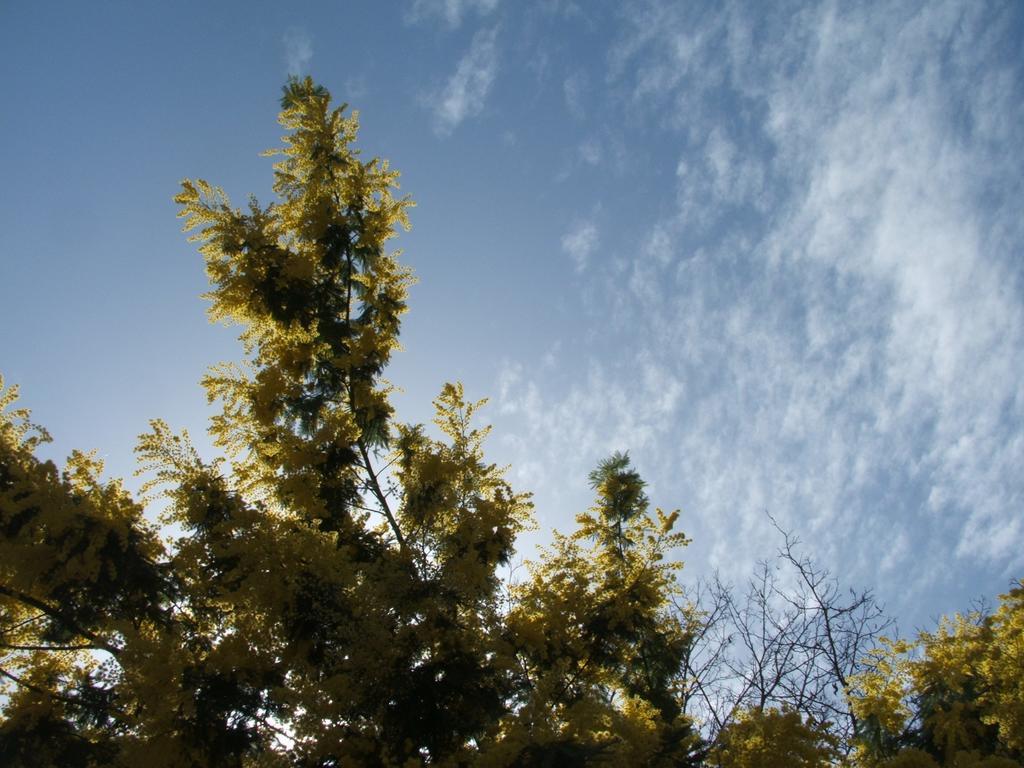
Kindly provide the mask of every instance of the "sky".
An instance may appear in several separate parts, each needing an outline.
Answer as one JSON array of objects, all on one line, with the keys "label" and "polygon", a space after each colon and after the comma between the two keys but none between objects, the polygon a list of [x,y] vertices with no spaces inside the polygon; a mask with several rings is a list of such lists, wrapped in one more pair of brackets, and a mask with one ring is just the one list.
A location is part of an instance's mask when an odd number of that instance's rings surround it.
[{"label": "sky", "polygon": [[182,178],[206,178],[242,204],[250,193],[270,201],[271,162],[258,153],[279,144],[278,97],[288,74],[309,74],[360,113],[362,154],[389,158],[413,200],[412,229],[394,241],[417,274],[398,354],[388,372],[402,421],[426,421],[443,382],[459,379],[473,398],[488,397],[488,459],[508,466],[513,487],[534,492],[539,529],[521,542],[525,558],[554,526],[566,532],[590,502],[587,472],[614,450],[629,450],[656,506],[682,509],[684,584],[717,571],[738,585],[782,544],[769,514],[848,587],[873,589],[906,633],[1005,589],[1024,572],[1024,8],[1020,2],[639,2],[478,0],[17,3],[0,0],[0,68],[7,95],[0,113],[3,189],[0,222],[0,371],[54,437],[47,458],[95,447],[112,475],[137,488],[131,447],[152,417],[189,430],[212,459],[203,431],[210,412],[198,382],[208,365],[240,357],[236,329],[207,323],[202,260],[182,234],[172,199]]}]

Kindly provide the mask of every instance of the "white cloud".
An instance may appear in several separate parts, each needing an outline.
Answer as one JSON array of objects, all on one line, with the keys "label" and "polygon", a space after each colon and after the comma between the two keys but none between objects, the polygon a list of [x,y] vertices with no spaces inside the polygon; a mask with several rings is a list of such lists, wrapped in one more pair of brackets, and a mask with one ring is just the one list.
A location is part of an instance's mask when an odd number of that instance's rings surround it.
[{"label": "white cloud", "polygon": [[478,31],[474,36],[470,48],[462,58],[442,91],[431,100],[434,104],[435,122],[435,132],[439,135],[448,135],[466,119],[477,115],[482,111],[497,71],[496,29]]},{"label": "white cloud", "polygon": [[802,535],[815,555],[844,569],[845,578],[871,584],[888,578],[889,594],[910,604],[926,590],[962,588],[958,574],[980,567],[1002,581],[1024,564],[1020,501],[1024,496],[1024,336],[1020,156],[1005,149],[1024,145],[1024,110],[1019,99],[1020,79],[989,47],[1009,23],[999,13],[956,1],[914,7],[882,2],[866,8],[828,4],[757,20],[735,2],[712,16],[694,14],[682,3],[648,3],[612,53],[610,78],[630,84],[629,102],[652,122],[670,127],[681,146],[676,210],[649,221],[627,266],[629,292],[592,262],[584,225],[569,230],[562,245],[611,289],[600,306],[602,328],[613,315],[629,345],[617,345],[618,366],[596,367],[557,396],[523,374],[503,392],[503,403],[528,415],[523,446],[545,446],[550,461],[605,446],[632,448],[646,477],[681,495],[707,562],[741,574],[755,558],[770,555],[774,539],[765,509]]},{"label": "white cloud", "polygon": [[596,140],[591,138],[583,141],[578,148],[578,152],[581,160],[588,165],[595,166],[600,165],[603,155],[601,144]]},{"label": "white cloud", "polygon": [[414,0],[411,5],[406,15],[406,23],[417,23],[427,19],[439,18],[443,20],[449,28],[454,29],[459,27],[464,19],[470,12],[474,12],[481,16],[485,16],[496,10],[500,0]]},{"label": "white cloud", "polygon": [[563,93],[567,109],[571,115],[577,119],[582,120],[586,118],[586,110],[584,104],[584,95],[587,85],[587,78],[585,73],[581,71],[577,71],[566,78],[563,82]]},{"label": "white cloud", "polygon": [[[538,381],[529,378],[520,364],[507,364],[500,372],[498,382],[498,419],[513,421],[520,429],[512,431],[504,427],[498,432],[506,450],[519,457],[513,464],[516,482],[523,488],[543,490],[543,503],[537,511],[544,529],[556,524],[564,530],[571,522],[571,515],[560,519],[550,518],[551,510],[581,510],[589,504],[583,480],[597,462],[617,450],[628,450],[644,458],[667,434],[683,399],[683,384],[665,379],[664,372],[650,361],[641,361],[638,378],[634,381],[592,359],[573,377],[580,383],[562,397],[551,397],[544,394]],[[640,465],[651,465],[641,458]]]},{"label": "white cloud", "polygon": [[761,193],[764,183],[764,164],[761,158],[742,148],[732,141],[721,127],[716,126],[707,137],[704,150],[705,161],[709,185],[718,205],[748,203],[758,207],[762,201]]},{"label": "white cloud", "polygon": [[288,75],[306,75],[313,56],[313,46],[311,38],[305,30],[298,28],[290,28],[284,34],[283,41],[287,71]]},{"label": "white cloud", "polygon": [[[775,230],[773,247],[801,264],[837,272],[861,284],[873,296],[866,309],[886,321],[868,338],[874,356],[873,397],[865,406],[881,416],[876,431],[897,463],[897,484],[922,486],[923,502],[912,511],[938,521],[941,535],[955,534],[948,548],[959,557],[1003,562],[1024,547],[1018,508],[1023,487],[1016,469],[1024,459],[1021,442],[1022,404],[1019,371],[1024,370],[1024,308],[1019,295],[1007,290],[1022,242],[1000,242],[987,235],[993,218],[982,202],[985,195],[1010,186],[1002,154],[983,141],[963,141],[956,122],[965,117],[981,127],[990,124],[994,98],[998,113],[1021,112],[1002,72],[984,69],[975,57],[986,53],[961,47],[958,59],[942,63],[933,52],[952,36],[961,46],[990,21],[947,2],[907,19],[879,41],[879,51],[852,49],[850,40],[869,32],[867,19],[846,20],[825,11],[817,20],[817,55],[804,80],[772,94],[773,110],[787,119],[776,141],[794,155],[798,145],[808,159],[806,195],[797,202],[790,225]],[[843,94],[844,109],[832,110],[838,88]],[[877,453],[868,459],[881,465],[887,457]]]},{"label": "white cloud", "polygon": [[561,342],[556,340],[549,348],[542,358],[542,365],[549,370],[555,368],[558,363],[559,357],[561,350]]},{"label": "white cloud", "polygon": [[587,219],[576,223],[561,239],[561,246],[564,252],[570,256],[577,272],[583,272],[587,266],[588,260],[599,244],[599,233],[595,222]]},{"label": "white cloud", "polygon": [[345,79],[343,96],[345,101],[349,102],[363,99],[367,94],[369,90],[369,86],[366,77],[362,75],[351,75]]}]

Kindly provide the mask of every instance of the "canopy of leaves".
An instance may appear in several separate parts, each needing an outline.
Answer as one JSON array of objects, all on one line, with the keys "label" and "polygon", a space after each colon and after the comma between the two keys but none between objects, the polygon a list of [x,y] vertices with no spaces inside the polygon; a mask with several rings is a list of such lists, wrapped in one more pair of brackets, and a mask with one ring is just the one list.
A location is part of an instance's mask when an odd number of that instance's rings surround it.
[{"label": "canopy of leaves", "polygon": [[[217,411],[209,431],[222,456],[205,460],[182,433],[155,419],[136,447],[146,482],[139,500],[103,475],[94,455],[75,451],[62,469],[36,455],[49,435],[16,406],[17,389],[0,387],[0,764],[7,766],[289,767],[540,766],[1007,766],[1020,764],[1024,741],[1024,584],[1007,595],[994,615],[956,618],[912,644],[891,643],[863,656],[887,622],[869,592],[844,599],[830,573],[795,555],[788,534],[782,556],[798,573],[798,592],[788,594],[769,576],[753,581],[745,604],[717,581],[709,602],[689,600],[678,585],[679,513],[651,510],[643,481],[624,452],[605,459],[589,476],[596,501],[516,579],[511,568],[517,535],[532,525],[532,504],[483,453],[487,432],[460,384],[447,384],[435,401],[434,427],[397,421],[383,373],[396,348],[412,275],[387,243],[407,222],[410,199],[396,196],[399,175],[380,159],[364,160],[355,146],[359,115],[332,106],[328,91],[307,78],[285,85],[280,121],[286,132],[274,166],[274,202],[235,208],[221,189],[201,179],[184,181],[175,201],[207,264],[211,320],[239,325],[242,361],[213,367],[202,383]],[[146,515],[147,506],[163,508],[158,524]]]},{"label": "canopy of leaves", "polygon": [[[532,523],[529,495],[514,491],[482,451],[487,429],[473,426],[481,402],[468,401],[460,384],[446,385],[435,402],[437,430],[396,422],[383,372],[395,349],[412,274],[386,246],[413,203],[395,195],[399,176],[381,159],[363,160],[355,146],[358,115],[331,106],[327,90],[307,79],[286,84],[280,120],[287,132],[274,169],[277,201],[234,208],[221,189],[203,180],[185,180],[175,201],[207,264],[211,320],[240,325],[244,361],[214,367],[203,381],[210,402],[221,406],[209,429],[224,458],[204,460],[182,434],[157,419],[137,443],[147,497],[137,503],[88,454],[74,454],[63,471],[34,455],[45,434],[13,407],[16,390],[6,390],[0,411],[0,664],[5,696],[0,724],[0,763],[150,766],[679,765],[696,740],[681,703],[678,674],[689,637],[671,608],[675,568],[664,556],[686,540],[673,529],[678,514],[648,513],[642,482],[623,454],[603,463],[592,478],[599,499],[573,536],[561,536],[525,582],[511,584],[500,569],[510,565],[517,535]],[[162,498],[164,534],[144,517],[143,504]]]},{"label": "canopy of leaves", "polygon": [[760,768],[764,766],[787,766],[791,768],[827,768],[839,757],[834,740],[825,723],[815,724],[804,722],[799,713],[791,710],[755,709],[744,712],[723,730],[709,758],[709,764],[718,768]]},{"label": "canopy of leaves", "polygon": [[861,760],[868,765],[912,765],[1003,766],[1020,765],[1024,758],[1024,581],[1000,598],[999,608],[989,615],[980,611],[943,620],[935,632],[921,632],[916,642],[887,642],[874,651],[865,670],[857,676],[851,702],[861,721]]}]

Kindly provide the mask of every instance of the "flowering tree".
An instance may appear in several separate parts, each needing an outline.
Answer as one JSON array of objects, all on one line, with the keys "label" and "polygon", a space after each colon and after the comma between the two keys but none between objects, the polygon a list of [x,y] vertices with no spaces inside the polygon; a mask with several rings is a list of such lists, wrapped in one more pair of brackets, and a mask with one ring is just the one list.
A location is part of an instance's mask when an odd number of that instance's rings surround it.
[{"label": "flowering tree", "polygon": [[[306,79],[285,86],[280,121],[288,131],[275,168],[275,203],[234,208],[220,189],[202,180],[184,181],[176,202],[207,263],[211,319],[240,325],[245,362],[216,366],[203,381],[209,400],[222,406],[209,430],[224,457],[208,461],[161,420],[140,438],[137,451],[147,476],[146,499],[135,501],[118,482],[104,482],[95,457],[75,453],[62,471],[34,454],[47,435],[14,406],[15,389],[5,390],[0,413],[0,662],[4,700],[0,729],[0,761],[7,765],[256,766],[681,765],[694,746],[693,732],[682,710],[678,676],[689,635],[671,605],[675,568],[663,557],[686,540],[673,530],[677,514],[649,513],[642,481],[624,455],[614,455],[591,475],[597,502],[572,535],[560,536],[524,583],[507,586],[497,573],[512,557],[516,535],[531,523],[531,502],[483,458],[484,430],[472,423],[477,408],[457,384],[446,385],[435,402],[437,432],[396,422],[382,373],[396,347],[411,274],[385,246],[413,203],[394,194],[398,176],[382,159],[363,160],[355,148],[357,116],[331,106],[328,91]],[[167,499],[161,530],[144,516],[144,503],[158,493]]]}]

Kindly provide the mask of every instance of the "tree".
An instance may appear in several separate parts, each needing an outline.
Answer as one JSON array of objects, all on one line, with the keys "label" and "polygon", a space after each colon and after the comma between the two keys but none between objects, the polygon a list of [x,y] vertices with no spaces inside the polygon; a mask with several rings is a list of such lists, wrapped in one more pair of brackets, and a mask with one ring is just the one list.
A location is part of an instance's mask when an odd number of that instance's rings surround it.
[{"label": "tree", "polygon": [[783,541],[775,559],[760,561],[742,593],[716,577],[698,582],[688,593],[689,602],[680,609],[690,609],[693,639],[685,661],[687,681],[686,711],[701,724],[708,748],[722,754],[723,744],[734,741],[742,733],[762,739],[765,734],[824,734],[831,751],[844,757],[852,752],[859,721],[848,697],[850,678],[862,670],[865,656],[876,646],[880,637],[893,623],[869,590],[842,589],[836,577],[799,551],[799,540],[776,524]]},{"label": "tree", "polygon": [[[183,434],[157,419],[136,447],[147,481],[138,500],[103,474],[95,455],[74,451],[62,471],[36,454],[49,435],[16,405],[17,387],[0,389],[0,763],[11,766],[205,766],[333,768],[343,766],[813,766],[1009,768],[1024,762],[1024,581],[1003,597],[998,610],[954,617],[912,643],[879,639],[890,623],[868,591],[845,594],[829,571],[802,555],[787,531],[776,564],[764,563],[743,596],[715,580],[685,594],[668,555],[689,542],[675,529],[679,512],[651,511],[643,481],[624,452],[605,459],[589,476],[596,500],[570,534],[558,534],[521,582],[502,577],[520,533],[533,523],[530,496],[514,490],[483,452],[487,431],[473,419],[485,402],[468,400],[460,384],[446,384],[435,401],[434,429],[396,421],[383,373],[397,342],[412,274],[386,246],[413,203],[395,196],[398,176],[382,159],[362,160],[355,146],[358,116],[331,107],[328,91],[306,79],[285,86],[280,120],[288,131],[274,169],[277,202],[234,209],[220,189],[202,180],[186,181],[175,200],[207,263],[211,319],[240,325],[245,359],[216,367],[202,380],[209,399],[221,406],[209,429],[224,457],[206,461]],[[778,569],[788,568],[795,587],[785,588]],[[146,509],[163,505],[159,526]]]},{"label": "tree", "polygon": [[834,764],[839,757],[834,737],[829,731],[825,723],[806,723],[795,710],[754,708],[742,711],[720,731],[710,754],[708,764],[717,768],[761,768],[765,766],[785,766],[789,768],[826,768]]},{"label": "tree", "polygon": [[[396,347],[411,274],[385,246],[413,203],[394,196],[398,176],[382,159],[363,161],[354,147],[358,116],[331,107],[328,92],[308,79],[285,86],[280,121],[288,131],[274,167],[276,203],[233,208],[222,190],[202,180],[185,181],[175,200],[207,263],[211,319],[240,325],[245,360],[215,367],[203,381],[209,400],[221,404],[209,431],[226,458],[209,461],[161,420],[140,438],[137,451],[148,480],[142,500],[134,500],[90,455],[75,453],[62,472],[34,452],[48,436],[14,405],[13,387],[0,400],[0,659],[5,699],[0,724],[0,761],[6,765],[291,766],[386,766],[685,765],[697,740],[682,707],[679,672],[690,641],[687,621],[672,609],[676,568],[664,556],[687,540],[673,529],[679,513],[649,513],[643,483],[623,453],[612,456],[590,476],[598,500],[572,535],[559,535],[524,583],[506,585],[497,570],[511,561],[516,535],[531,523],[531,499],[513,490],[482,452],[487,430],[473,426],[476,409],[459,384],[446,385],[435,402],[437,434],[395,420],[383,371]],[[159,529],[143,512],[159,495],[167,500]]]},{"label": "tree", "polygon": [[1024,588],[1022,581],[1007,594],[1001,596],[999,608],[992,614],[981,610],[942,620],[935,632],[921,632],[915,642],[887,641],[873,652],[864,670],[854,677],[851,704],[859,719],[860,761],[867,766],[939,766],[1002,768],[1024,765]]},{"label": "tree", "polygon": [[571,537],[557,534],[543,561],[532,569],[532,579],[516,588],[508,625],[523,647],[520,663],[527,685],[510,732],[523,741],[531,734],[543,734],[542,744],[527,749],[525,765],[682,765],[698,742],[682,709],[678,674],[690,640],[684,624],[668,611],[676,566],[662,562],[666,552],[688,542],[681,533],[671,533],[679,513],[648,515],[643,483],[624,454],[615,454],[590,474],[598,499],[589,512],[578,516],[579,529]]}]

